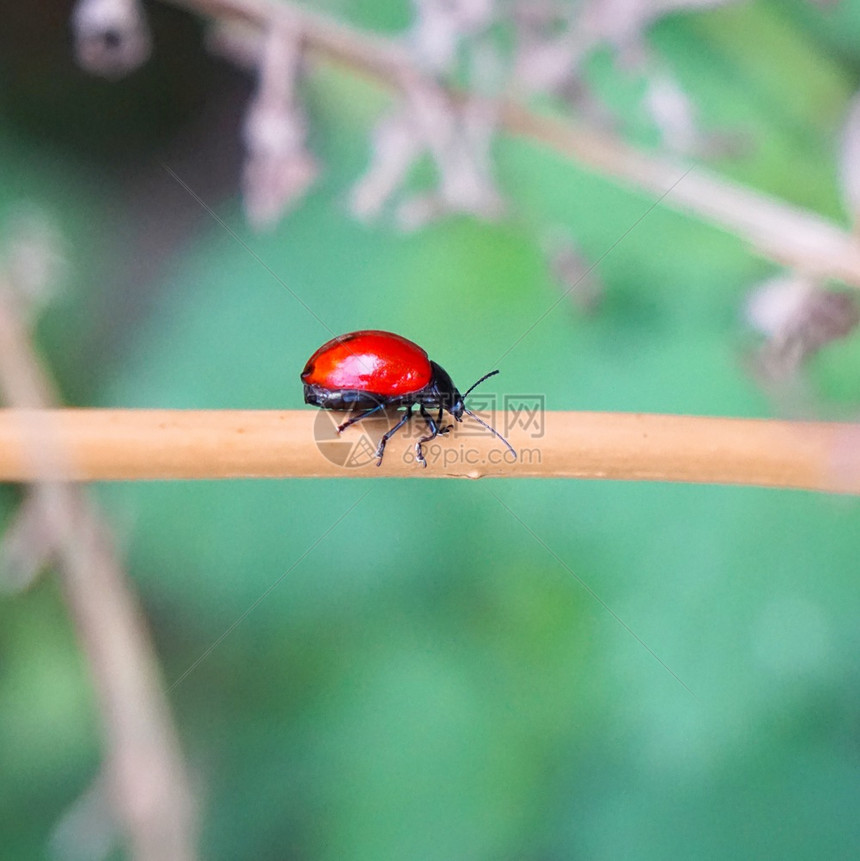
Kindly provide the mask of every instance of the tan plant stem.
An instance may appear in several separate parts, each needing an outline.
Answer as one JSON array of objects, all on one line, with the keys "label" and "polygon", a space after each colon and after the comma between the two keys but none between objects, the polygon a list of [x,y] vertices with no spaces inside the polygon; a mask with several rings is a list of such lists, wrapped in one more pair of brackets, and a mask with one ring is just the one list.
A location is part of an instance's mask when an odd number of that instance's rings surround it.
[{"label": "tan plant stem", "polygon": [[[690,166],[667,156],[654,155],[630,146],[611,133],[554,115],[539,112],[520,100],[506,100],[501,113],[502,126],[510,133],[574,160],[577,164],[656,198],[668,206],[718,227],[747,241],[756,253],[816,277],[839,279],[860,289],[860,240],[847,230],[817,214],[726,179],[708,171]],[[306,45],[312,50],[369,77],[382,86],[401,88],[423,76],[402,44],[355,28],[286,0],[166,0],[172,3],[212,17],[243,20],[265,28],[282,18],[302,30]]]},{"label": "tan plant stem", "polygon": [[63,481],[75,456],[50,409],[39,409],[55,402],[53,388],[36,355],[16,307],[10,287],[0,277],[0,392],[5,403],[22,408],[2,410],[9,421],[7,428],[16,439],[15,450],[30,487],[26,516],[38,518],[52,557],[56,560],[64,594],[91,672],[105,739],[105,768],[110,804],[120,828],[124,830],[134,861],[189,861],[197,857],[195,816],[187,774],[142,613],[98,511],[82,489]]},{"label": "tan plant stem", "polygon": [[[508,436],[520,459],[509,463],[498,440],[468,421],[426,447],[428,467],[422,470],[413,460],[415,435],[397,434],[389,443],[382,466],[377,469],[370,457],[357,469],[340,465],[353,445],[366,433],[372,449],[387,423],[371,419],[337,437],[332,434],[331,416],[315,410],[287,411],[199,411],[70,409],[36,412],[0,410],[0,481],[31,481],[37,475],[27,452],[42,441],[23,432],[39,424],[68,456],[63,476],[75,481],[201,478],[322,477],[436,477],[587,478],[755,485],[860,494],[860,428],[850,424],[615,413],[551,412],[545,414],[542,436],[514,427]],[[490,417],[501,430],[505,427],[505,414]],[[513,413],[507,423],[517,424]],[[315,434],[326,441],[319,445]]]}]

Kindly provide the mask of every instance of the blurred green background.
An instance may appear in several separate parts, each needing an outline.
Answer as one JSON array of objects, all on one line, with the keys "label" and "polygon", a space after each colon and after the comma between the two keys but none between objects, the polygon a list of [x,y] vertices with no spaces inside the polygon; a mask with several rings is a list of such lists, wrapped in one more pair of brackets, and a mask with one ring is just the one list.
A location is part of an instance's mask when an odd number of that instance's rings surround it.
[{"label": "blurred green background", "polygon": [[[851,858],[860,854],[859,504],[855,499],[758,489],[576,481],[316,481],[146,482],[97,487],[145,606],[167,684],[176,679],[276,580],[279,586],[169,695],[201,798],[205,859],[482,859]],[[347,193],[368,162],[368,134],[388,98],[369,84],[316,65],[305,87],[313,144],[325,171],[307,199],[269,234],[253,234],[241,215],[239,123],[252,85],[244,75],[204,53],[199,21],[154,3],[155,56],[147,67],[114,84],[84,75],[71,62],[66,4],[4,4],[0,56],[0,218],[36,203],[62,230],[68,262],[65,284],[39,326],[38,341],[70,405],[181,408],[300,408],[299,370],[328,335],[266,267],[339,332],[369,327],[395,330],[418,341],[464,386],[484,372],[560,296],[540,247],[542,230],[560,224],[597,260],[653,202],[521,142],[498,141],[498,177],[515,217],[498,225],[453,218],[406,237],[384,225],[362,226],[346,212]],[[598,265],[605,301],[589,316],[565,300],[504,359],[495,390],[544,394],[549,408],[768,416],[775,408],[745,370],[751,337],[742,320],[742,300],[756,282],[779,271],[732,238],[659,206]],[[712,164],[724,174],[842,222],[836,157],[840,124],[860,76],[860,1],[823,9],[801,0],[761,0],[662,20],[648,37],[700,109],[704,128],[740,133],[750,142],[741,155]],[[53,826],[96,775],[101,757],[98,723],[88,677],[54,577],[50,573],[27,591],[0,601],[0,858],[44,858]],[[808,371],[825,415],[850,415],[860,402],[857,338],[827,348]],[[640,83],[598,53],[589,67],[596,87],[640,142],[654,135],[637,105]],[[394,33],[410,21],[405,1],[328,6],[358,24]],[[161,169],[162,160],[184,178],[242,241],[218,225]],[[626,624],[691,688],[695,698],[630,634]],[[5,487],[0,510],[7,523],[18,497]],[[302,554],[358,501],[318,547]]]}]

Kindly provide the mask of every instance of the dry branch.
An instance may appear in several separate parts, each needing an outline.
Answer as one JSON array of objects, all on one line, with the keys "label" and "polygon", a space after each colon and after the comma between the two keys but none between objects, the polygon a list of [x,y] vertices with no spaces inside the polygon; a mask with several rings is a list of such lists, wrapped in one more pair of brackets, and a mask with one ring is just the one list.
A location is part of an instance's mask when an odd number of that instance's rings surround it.
[{"label": "dry branch", "polygon": [[[683,175],[683,179],[662,202],[666,205],[738,236],[761,255],[815,277],[839,279],[860,289],[860,240],[845,229],[823,217],[803,209],[672,158],[651,154],[631,147],[612,134],[556,116],[542,114],[521,101],[509,100],[502,106],[501,123],[508,132],[552,150],[581,165],[653,197],[661,198]],[[307,47],[389,87],[403,88],[423,75],[401,43],[369,34],[285,0],[166,0],[172,3],[212,17],[241,20],[267,29],[282,19],[302,31]]]},{"label": "dry branch", "polygon": [[[105,772],[108,800],[118,825],[125,833],[134,861],[192,861],[197,855],[193,805],[187,775],[142,613],[115,552],[107,528],[81,488],[55,480],[65,476],[69,463],[65,440],[53,432],[59,428],[50,411],[42,409],[4,409],[18,436],[16,452],[31,484],[22,514],[31,536],[46,543],[41,549],[56,559],[64,594],[92,675],[105,737]],[[0,393],[4,402],[20,407],[45,407],[55,402],[52,383],[41,367],[18,311],[11,286],[0,276]],[[39,548],[33,550],[33,564],[39,564]]]},{"label": "dry branch", "polygon": [[[369,420],[338,438],[327,432],[322,448],[314,438],[331,425],[328,416],[317,411],[209,411],[68,409],[37,413],[18,410],[0,410],[0,481],[29,481],[35,477],[30,451],[43,440],[27,434],[33,427],[50,428],[50,443],[62,446],[67,468],[51,478],[79,481],[204,478],[317,477],[430,477],[593,478],[770,486],[860,494],[860,427],[849,424],[635,414],[552,412],[545,414],[542,437],[533,439],[531,430],[513,428],[508,437],[521,456],[514,464],[507,461],[497,439],[464,423],[426,448],[428,469],[417,467],[412,457],[415,437],[394,436],[379,469],[368,456],[363,467],[346,467],[338,464],[365,432],[374,442],[387,426],[384,421]],[[505,428],[505,414],[492,416],[497,428]]]}]

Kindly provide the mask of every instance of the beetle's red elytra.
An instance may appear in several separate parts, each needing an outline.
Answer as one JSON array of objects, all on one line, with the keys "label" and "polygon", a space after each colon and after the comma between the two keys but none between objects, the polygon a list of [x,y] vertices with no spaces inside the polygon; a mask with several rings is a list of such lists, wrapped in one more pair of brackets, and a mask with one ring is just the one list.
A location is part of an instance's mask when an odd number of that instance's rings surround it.
[{"label": "beetle's red elytra", "polygon": [[[460,423],[464,412],[489,430],[506,445],[516,459],[516,452],[504,437],[465,406],[464,399],[477,385],[499,372],[492,371],[481,378],[462,395],[444,369],[429,358],[425,350],[410,340],[393,333],[376,330],[362,330],[339,336],[322,345],[310,358],[301,374],[305,402],[323,409],[360,412],[337,427],[339,433],[351,425],[387,408],[406,407],[398,423],[383,435],[376,450],[377,465],[381,465],[386,443],[411,417],[416,405],[430,432],[415,444],[416,460],[426,468],[422,445],[451,430],[452,425],[442,426],[443,411],[447,411]],[[427,408],[437,411],[434,417]]]}]

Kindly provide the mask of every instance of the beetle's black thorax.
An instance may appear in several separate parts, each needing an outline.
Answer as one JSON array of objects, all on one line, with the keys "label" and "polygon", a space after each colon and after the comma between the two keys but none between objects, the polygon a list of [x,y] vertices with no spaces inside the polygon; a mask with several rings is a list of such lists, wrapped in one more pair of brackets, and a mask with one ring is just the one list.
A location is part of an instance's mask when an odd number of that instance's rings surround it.
[{"label": "beetle's black thorax", "polygon": [[427,406],[442,407],[450,412],[457,403],[463,401],[461,396],[448,373],[439,365],[431,360],[432,377],[430,382],[420,394],[422,395],[420,402]]}]

